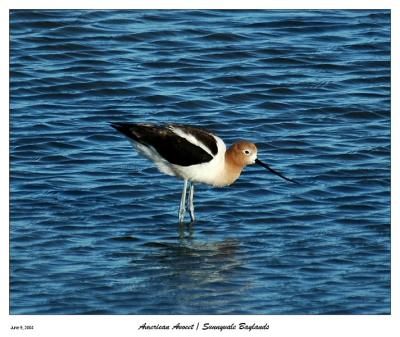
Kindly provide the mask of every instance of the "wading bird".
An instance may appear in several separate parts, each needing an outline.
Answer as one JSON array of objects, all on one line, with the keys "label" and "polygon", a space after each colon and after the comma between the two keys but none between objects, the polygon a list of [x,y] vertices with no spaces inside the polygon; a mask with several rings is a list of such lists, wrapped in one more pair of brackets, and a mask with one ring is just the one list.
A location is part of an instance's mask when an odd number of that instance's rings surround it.
[{"label": "wading bird", "polygon": [[182,178],[184,183],[179,211],[179,222],[183,223],[187,208],[191,218],[191,222],[195,220],[193,199],[194,195],[194,183],[202,183],[218,187],[228,186],[237,180],[245,166],[255,164],[260,165],[284,179],[293,183],[297,182],[284,176],[257,158],[257,146],[249,141],[237,141],[228,150],[221,138],[207,131],[190,126],[174,124],[162,126],[151,124],[121,123],[111,123],[111,126],[127,137],[141,154],[153,161],[159,170],[165,174]]}]

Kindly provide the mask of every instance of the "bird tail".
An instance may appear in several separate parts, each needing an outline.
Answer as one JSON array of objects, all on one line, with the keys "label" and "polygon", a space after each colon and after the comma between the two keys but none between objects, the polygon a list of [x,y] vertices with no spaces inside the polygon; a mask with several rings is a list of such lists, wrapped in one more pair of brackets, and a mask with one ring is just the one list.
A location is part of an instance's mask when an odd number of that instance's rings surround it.
[{"label": "bird tail", "polygon": [[138,124],[132,123],[128,123],[114,122],[109,125],[130,139],[137,141],[138,141],[138,138],[133,131],[134,128],[138,126]]}]

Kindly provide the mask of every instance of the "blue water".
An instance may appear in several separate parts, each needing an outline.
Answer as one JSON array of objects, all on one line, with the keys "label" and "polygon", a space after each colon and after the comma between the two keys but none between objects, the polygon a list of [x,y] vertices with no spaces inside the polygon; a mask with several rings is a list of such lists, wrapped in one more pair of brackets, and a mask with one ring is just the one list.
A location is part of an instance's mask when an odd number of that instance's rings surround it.
[{"label": "blue water", "polygon": [[[386,10],[214,11],[207,10],[127,11],[28,10],[10,12],[11,81],[10,140],[10,313],[17,314],[390,314],[390,12]],[[228,145],[240,138],[258,143],[260,159],[302,184],[296,185],[285,181],[259,167],[248,167],[234,186],[219,189],[197,184],[195,199],[197,221],[190,226],[178,226],[177,218],[182,182],[158,172],[151,163],[134,152],[127,140],[110,127],[108,122],[161,122],[194,124],[216,132]]]}]

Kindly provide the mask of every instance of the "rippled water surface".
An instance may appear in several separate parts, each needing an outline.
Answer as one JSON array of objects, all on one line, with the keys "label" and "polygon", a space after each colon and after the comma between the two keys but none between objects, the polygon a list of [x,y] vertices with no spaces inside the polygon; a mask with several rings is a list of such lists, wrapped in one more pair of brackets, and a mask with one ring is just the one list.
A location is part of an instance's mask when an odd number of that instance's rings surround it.
[{"label": "rippled water surface", "polygon": [[[11,161],[10,288],[10,311],[14,314],[390,314],[390,12],[384,10],[322,11],[78,11],[58,11],[11,11],[10,16],[11,75],[10,150]],[[234,186],[219,189],[197,184],[195,202],[197,221],[190,226],[178,226],[177,218],[182,182],[158,172],[150,162],[135,153],[127,140],[108,125],[113,122],[188,123],[216,132],[228,145],[240,137],[258,143],[260,158],[302,184],[289,183],[259,167],[248,167]]]}]

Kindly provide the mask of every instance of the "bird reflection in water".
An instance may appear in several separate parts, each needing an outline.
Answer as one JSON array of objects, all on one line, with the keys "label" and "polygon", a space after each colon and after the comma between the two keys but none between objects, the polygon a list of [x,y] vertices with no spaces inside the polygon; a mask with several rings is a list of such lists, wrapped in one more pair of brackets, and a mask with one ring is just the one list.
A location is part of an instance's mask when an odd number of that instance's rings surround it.
[{"label": "bird reflection in water", "polygon": [[[231,279],[235,274],[235,270],[243,265],[243,260],[237,258],[240,242],[236,239],[225,239],[221,241],[200,241],[195,238],[193,227],[189,225],[186,232],[184,226],[179,226],[179,240],[177,243],[166,244],[161,247],[156,254],[159,263],[166,272],[168,270],[164,285],[169,283],[173,286],[177,286],[181,289],[190,288],[191,293],[196,291],[205,287],[210,291],[216,288],[221,289],[226,285],[225,291],[229,292],[232,285]],[[224,291],[223,289],[220,295],[223,295]]]}]

